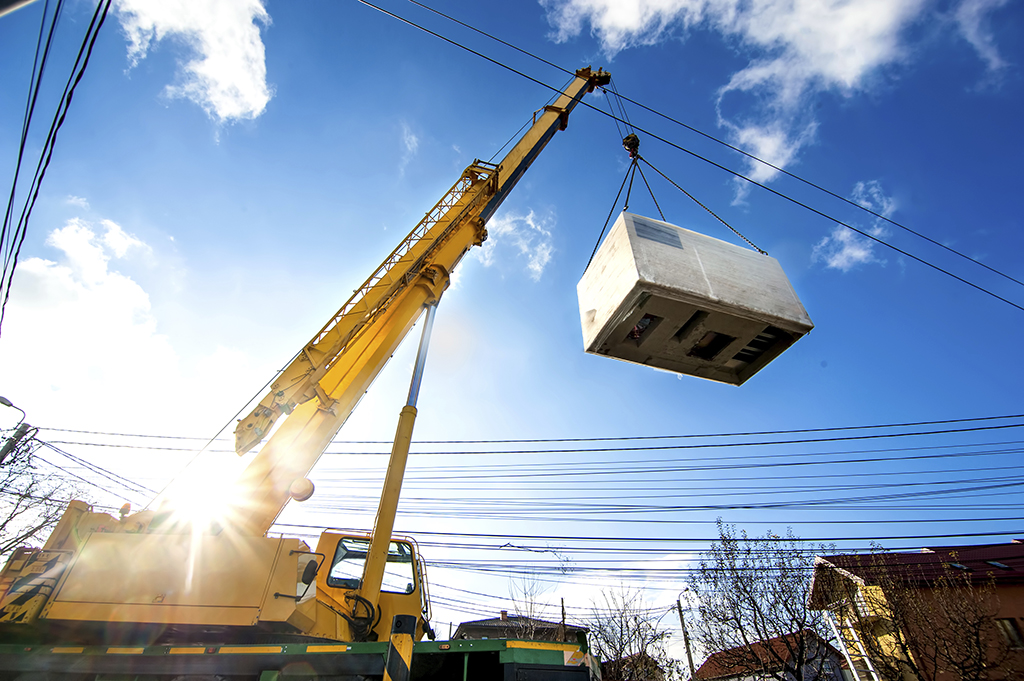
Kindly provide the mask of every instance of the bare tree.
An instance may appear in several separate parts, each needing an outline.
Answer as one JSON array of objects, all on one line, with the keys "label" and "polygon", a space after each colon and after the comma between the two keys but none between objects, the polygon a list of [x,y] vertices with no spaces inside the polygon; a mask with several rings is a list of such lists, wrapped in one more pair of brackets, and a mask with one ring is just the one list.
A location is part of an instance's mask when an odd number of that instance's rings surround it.
[{"label": "bare tree", "polygon": [[534,575],[527,575],[510,582],[509,587],[510,598],[513,605],[514,617],[510,618],[510,629],[516,638],[527,640],[532,640],[538,638],[538,626],[543,618],[546,609],[541,600],[547,590]]},{"label": "bare tree", "polygon": [[862,586],[831,572],[831,577],[845,589],[846,617],[857,631],[859,640],[876,671],[885,679],[901,679],[909,676],[928,681],[1001,681],[1024,678],[1022,653],[1013,650],[997,623],[999,603],[994,576],[974,574],[958,564],[955,552],[949,556],[951,562],[907,564],[900,562],[891,554],[877,550],[864,558],[865,565],[856,570],[866,581]]},{"label": "bare tree", "polygon": [[698,599],[699,617],[694,635],[706,653],[716,653],[723,665],[757,679],[777,679],[781,681],[809,681],[830,676],[828,643],[834,638],[825,613],[809,608],[808,597],[813,569],[813,550],[788,531],[785,537],[768,532],[764,537],[751,537],[718,520],[720,540],[713,544],[700,563],[699,571],[691,586]]},{"label": "bare tree", "polygon": [[74,489],[66,480],[54,474],[40,471],[33,453],[38,444],[34,439],[20,444],[4,461],[0,469],[0,564],[6,561],[8,555],[17,547],[41,543],[60,519],[69,498],[73,495]]},{"label": "bare tree", "polygon": [[672,632],[661,624],[661,619],[673,609],[647,607],[642,591],[621,587],[613,590],[602,590],[601,601],[594,603],[592,612],[586,623],[590,630],[590,649],[603,660],[603,676],[606,681],[643,681],[661,679],[683,679],[683,666],[681,662],[670,658],[666,648]]}]

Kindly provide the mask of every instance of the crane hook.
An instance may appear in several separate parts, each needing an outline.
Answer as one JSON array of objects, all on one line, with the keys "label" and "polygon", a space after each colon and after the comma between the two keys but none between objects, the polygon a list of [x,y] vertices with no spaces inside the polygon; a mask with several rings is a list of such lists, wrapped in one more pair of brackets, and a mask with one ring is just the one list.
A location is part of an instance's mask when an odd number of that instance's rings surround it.
[{"label": "crane hook", "polygon": [[638,157],[638,152],[640,144],[640,141],[637,135],[631,133],[622,140],[623,147],[628,153],[630,158],[633,159]]}]

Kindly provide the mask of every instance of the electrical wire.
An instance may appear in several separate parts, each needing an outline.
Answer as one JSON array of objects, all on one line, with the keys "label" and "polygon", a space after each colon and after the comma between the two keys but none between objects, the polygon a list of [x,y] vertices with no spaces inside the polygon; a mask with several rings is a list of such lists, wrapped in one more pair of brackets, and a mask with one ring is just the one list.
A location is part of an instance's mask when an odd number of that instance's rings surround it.
[{"label": "electrical wire", "polygon": [[8,202],[0,232],[0,245],[3,255],[3,274],[0,281],[6,279],[10,253],[9,228],[13,214],[16,190],[32,120],[55,31],[63,5],[63,0],[58,0],[44,46],[43,38],[46,26],[49,7],[49,0],[44,3],[30,79],[21,135],[19,142],[19,148]]},{"label": "electrical wire", "polygon": [[[853,231],[861,236],[892,250],[1012,307],[1024,313],[1024,305],[1016,303],[980,285],[974,283],[948,270],[896,246],[879,237],[832,216],[746,175],[701,155],[649,130],[633,125],[634,130],[640,132],[742,180],[828,220]],[[455,46],[550,90],[557,89],[525,73],[458,42],[372,3],[367,0],[356,0],[357,2]],[[582,100],[580,104],[605,116],[616,119],[616,116]],[[625,120],[617,119],[625,124]]]},{"label": "electrical wire", "polygon": [[48,449],[72,461],[106,479],[134,493],[147,494],[151,495],[156,492],[131,480],[67,452],[55,446],[54,444],[37,439],[36,441]]},{"label": "electrical wire", "polygon": [[[112,0],[99,0],[81,47],[59,103],[48,133],[18,222],[10,236],[13,252],[8,251],[5,255],[0,285],[0,332],[1,330],[21,249],[24,243],[31,214],[37,200],[42,183],[52,158],[58,134],[64,123],[76,89],[81,81],[88,66],[96,40],[107,16]],[[11,228],[5,223],[5,227],[9,233]]]},{"label": "electrical wire", "polygon": [[[638,441],[672,439],[716,438],[778,435],[882,429],[943,425],[1015,419],[1024,419],[1024,413],[948,419],[808,428],[761,431],[746,431],[719,433],[677,434],[598,437],[520,439],[454,440],[416,440],[417,444],[487,444],[627,441]],[[206,441],[210,438],[161,435],[131,434],[103,431],[92,431],[40,426],[39,430],[46,431],[123,437]],[[335,440],[334,444],[376,444],[393,445],[393,440]]]},{"label": "electrical wire", "polygon": [[[513,540],[546,541],[593,541],[603,543],[619,543],[623,542],[654,543],[665,545],[690,544],[699,544],[718,541],[720,537],[675,537],[668,535],[622,537],[613,535],[597,535],[581,536],[577,535],[498,533],[475,532],[471,533],[435,530],[418,530],[416,536],[445,537],[452,537],[506,541]],[[1020,531],[1015,532],[995,533],[980,532],[935,534],[893,535],[865,537],[835,536],[797,538],[797,543],[809,546],[811,550],[817,550],[812,545],[828,544],[853,541],[890,541],[946,539],[955,538],[970,538],[1019,535]],[[323,531],[323,526],[318,526],[295,523],[276,523],[274,527],[285,527],[310,530],[318,532]],[[781,536],[762,540],[769,544],[788,541],[788,537]]]},{"label": "electrical wire", "polygon": [[[620,93],[613,82],[609,86],[619,103],[623,121],[630,127],[622,101],[626,101],[670,122],[782,174],[819,191],[848,205],[866,212],[879,219],[908,232],[936,246],[1017,284],[1024,285],[1024,281],[1020,280],[925,235],[866,206],[851,200],[818,184],[759,157],[745,150]],[[571,75],[572,71],[464,22],[415,0],[407,1],[547,65]]]}]

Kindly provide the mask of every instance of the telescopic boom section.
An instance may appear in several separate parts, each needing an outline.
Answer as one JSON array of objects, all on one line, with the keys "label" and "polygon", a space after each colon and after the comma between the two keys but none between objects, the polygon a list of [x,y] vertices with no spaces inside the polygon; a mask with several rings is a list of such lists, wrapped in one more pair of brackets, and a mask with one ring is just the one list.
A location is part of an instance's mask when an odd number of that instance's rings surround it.
[{"label": "telescopic boom section", "polygon": [[307,497],[305,477],[351,413],[356,404],[428,304],[436,304],[449,283],[451,272],[468,250],[486,240],[486,223],[556,132],[565,129],[569,114],[588,92],[609,82],[609,74],[588,68],[577,70],[575,79],[555,101],[534,114],[534,123],[497,166],[477,161],[470,165],[451,189],[281,373],[255,409],[238,423],[235,431],[236,450],[240,456],[259,444],[282,415],[288,415],[243,473],[237,487],[232,526],[246,534],[263,535],[290,499]]}]

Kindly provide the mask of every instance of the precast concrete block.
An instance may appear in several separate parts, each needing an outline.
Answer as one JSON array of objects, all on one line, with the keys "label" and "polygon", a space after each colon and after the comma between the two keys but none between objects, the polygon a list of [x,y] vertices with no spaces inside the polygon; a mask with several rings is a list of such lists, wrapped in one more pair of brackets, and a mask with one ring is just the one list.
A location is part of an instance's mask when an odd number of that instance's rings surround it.
[{"label": "precast concrete block", "polygon": [[736,385],[742,384],[814,327],[812,322],[776,259],[669,223],[625,212],[621,213],[577,286],[585,352]]}]

